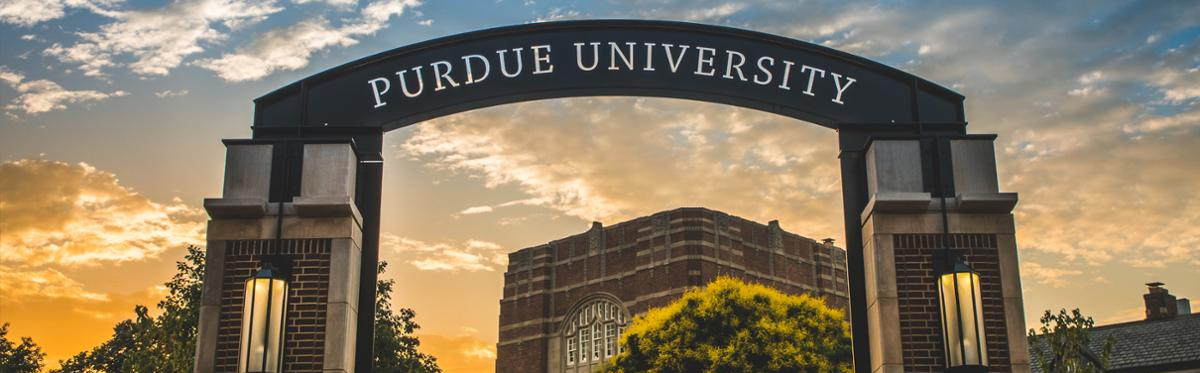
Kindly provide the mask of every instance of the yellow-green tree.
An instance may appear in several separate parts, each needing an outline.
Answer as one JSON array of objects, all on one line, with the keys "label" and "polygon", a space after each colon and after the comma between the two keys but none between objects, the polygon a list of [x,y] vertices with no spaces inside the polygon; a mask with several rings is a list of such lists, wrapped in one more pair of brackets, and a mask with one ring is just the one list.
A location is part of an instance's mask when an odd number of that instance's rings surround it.
[{"label": "yellow-green tree", "polygon": [[1028,338],[1032,356],[1031,363],[1045,373],[1103,373],[1109,368],[1109,360],[1115,341],[1111,335],[1098,344],[1098,350],[1092,350],[1091,330],[1094,326],[1093,318],[1084,315],[1077,307],[1069,313],[1063,308],[1056,314],[1052,314],[1050,310],[1046,310],[1040,320],[1042,324],[1039,330],[1029,329]]},{"label": "yellow-green tree", "polygon": [[810,373],[851,373],[852,361],[849,327],[840,312],[829,308],[821,300],[806,295],[792,296],[758,284],[748,284],[733,278],[722,277],[700,289],[690,290],[678,300],[664,307],[655,309],[635,319],[619,341],[624,350],[610,362],[605,371],[611,373],[739,373],[805,372]]}]

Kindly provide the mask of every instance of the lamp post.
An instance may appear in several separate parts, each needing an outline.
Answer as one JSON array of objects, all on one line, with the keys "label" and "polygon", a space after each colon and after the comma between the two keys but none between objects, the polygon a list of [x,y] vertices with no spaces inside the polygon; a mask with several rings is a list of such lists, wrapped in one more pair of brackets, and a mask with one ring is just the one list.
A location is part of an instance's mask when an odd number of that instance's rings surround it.
[{"label": "lamp post", "polygon": [[238,373],[281,373],[283,357],[282,345],[284,341],[285,317],[288,288],[287,275],[270,261],[265,261],[259,271],[246,280],[238,369]]},{"label": "lamp post", "polygon": [[950,256],[947,247],[945,264],[938,275],[937,282],[945,355],[946,373],[978,373],[987,371],[987,351],[983,320],[979,275],[968,265],[959,258]]},{"label": "lamp post", "polygon": [[943,175],[948,166],[941,164],[947,161],[942,149],[949,147],[951,140],[943,138],[934,143],[935,156],[938,163],[935,172],[942,224],[941,240],[942,250],[940,254],[934,254],[934,264],[942,329],[945,373],[986,373],[988,369],[986,338],[984,331],[982,307],[982,294],[980,288],[980,276],[963,259],[952,252],[949,223],[946,182]]}]

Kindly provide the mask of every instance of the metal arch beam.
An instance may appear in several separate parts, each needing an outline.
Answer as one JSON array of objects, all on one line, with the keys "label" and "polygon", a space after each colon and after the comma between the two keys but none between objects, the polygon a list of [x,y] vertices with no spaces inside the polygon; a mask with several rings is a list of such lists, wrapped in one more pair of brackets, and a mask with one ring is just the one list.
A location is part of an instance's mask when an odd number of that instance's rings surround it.
[{"label": "metal arch beam", "polygon": [[[465,33],[396,48],[307,77],[255,99],[255,127],[302,128],[370,126],[390,130],[440,116],[502,104],[550,98],[589,96],[642,96],[679,98],[727,104],[777,113],[835,129],[851,127],[858,123],[964,122],[963,95],[886,65],[833,49],[780,36],[726,27],[678,22],[631,20],[591,20],[554,22],[503,27]],[[504,74],[506,61],[510,69],[521,67],[512,78]],[[486,62],[490,75],[474,82],[481,76]],[[412,97],[401,92],[421,92]]]}]

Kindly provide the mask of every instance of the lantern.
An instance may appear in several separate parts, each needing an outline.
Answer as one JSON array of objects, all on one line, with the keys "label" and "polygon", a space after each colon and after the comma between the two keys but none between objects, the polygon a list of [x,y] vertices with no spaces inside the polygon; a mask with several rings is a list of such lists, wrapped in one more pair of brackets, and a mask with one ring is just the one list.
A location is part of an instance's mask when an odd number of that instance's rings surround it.
[{"label": "lantern", "polygon": [[245,289],[238,370],[239,373],[281,373],[283,360],[282,347],[284,336],[288,283],[286,275],[270,262],[264,262],[262,268],[245,282]]},{"label": "lantern", "polygon": [[983,320],[979,275],[969,266],[960,259],[954,258],[951,264],[945,267],[938,276],[937,283],[947,372],[961,373],[970,372],[987,372],[987,351]]}]

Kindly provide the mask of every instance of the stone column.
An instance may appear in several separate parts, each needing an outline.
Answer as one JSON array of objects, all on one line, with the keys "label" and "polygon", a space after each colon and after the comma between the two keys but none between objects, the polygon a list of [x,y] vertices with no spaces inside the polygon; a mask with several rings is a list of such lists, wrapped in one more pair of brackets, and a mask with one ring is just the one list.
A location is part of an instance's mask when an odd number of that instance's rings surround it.
[{"label": "stone column", "polygon": [[[205,199],[205,207],[210,217],[207,233],[206,269],[200,310],[195,373],[231,373],[237,371],[243,301],[244,283],[261,265],[265,256],[282,257],[291,265],[283,352],[285,372],[353,373],[362,239],[362,218],[353,202],[358,159],[350,142],[303,144],[302,159],[287,159],[287,142],[227,141],[226,171],[222,198]],[[299,195],[271,199],[273,189],[287,191],[296,183],[300,184]],[[301,164],[298,181],[279,170],[297,163]]]},{"label": "stone column", "polygon": [[953,252],[962,256],[980,275],[989,372],[1029,373],[1021,291],[1012,210],[1017,200],[1016,193],[999,193],[992,136],[966,136],[955,139],[926,141],[926,154],[948,156],[952,166],[941,168],[953,182],[954,193],[941,197],[927,191],[926,180],[937,180],[937,170],[922,161],[922,143],[918,140],[875,140],[866,151],[869,201],[861,214],[872,373],[943,372],[945,367],[942,336],[933,262],[934,258],[943,248],[943,202],[946,209],[949,245]]}]

